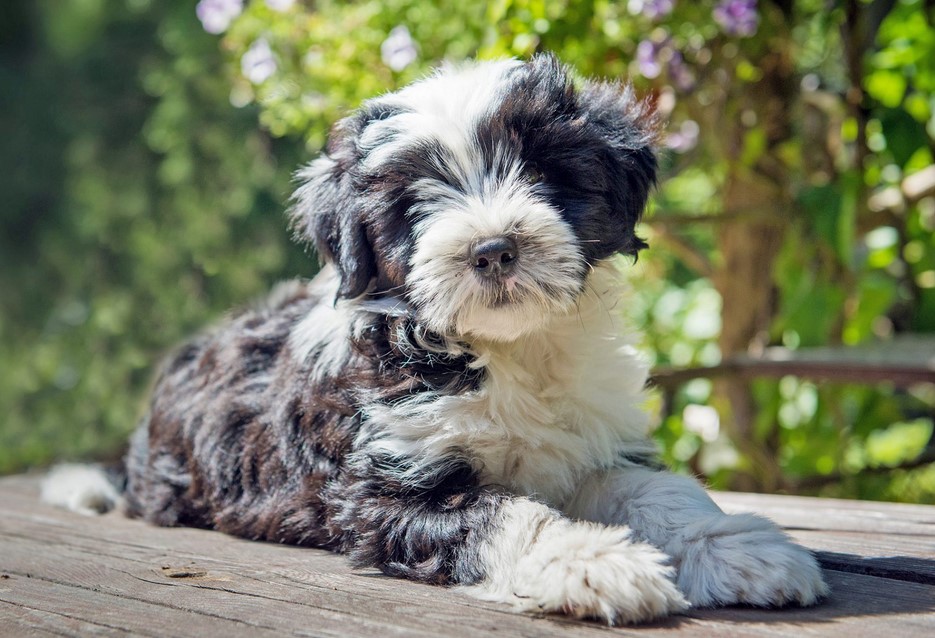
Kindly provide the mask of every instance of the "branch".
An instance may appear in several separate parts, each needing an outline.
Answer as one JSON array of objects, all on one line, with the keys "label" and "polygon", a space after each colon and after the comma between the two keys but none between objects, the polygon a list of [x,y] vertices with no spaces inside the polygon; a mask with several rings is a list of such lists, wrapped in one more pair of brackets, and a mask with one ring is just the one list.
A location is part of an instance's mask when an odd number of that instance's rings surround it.
[{"label": "branch", "polygon": [[663,227],[681,227],[692,224],[721,224],[737,222],[773,223],[778,226],[782,225],[784,221],[776,217],[775,213],[761,209],[748,208],[746,209],[736,209],[722,213],[690,215],[680,214],[661,214],[657,212],[651,219],[643,219],[644,223],[654,228]]},{"label": "branch", "polygon": [[676,255],[689,267],[705,277],[710,277],[714,274],[714,269],[713,265],[705,254],[694,246],[683,237],[673,232],[665,225],[648,222],[662,239],[670,245]]}]

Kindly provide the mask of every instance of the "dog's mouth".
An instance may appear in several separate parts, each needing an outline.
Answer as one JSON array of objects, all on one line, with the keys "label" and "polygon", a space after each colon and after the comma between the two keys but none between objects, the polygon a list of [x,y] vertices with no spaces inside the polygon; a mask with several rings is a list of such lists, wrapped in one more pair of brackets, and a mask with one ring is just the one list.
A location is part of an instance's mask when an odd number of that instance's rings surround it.
[{"label": "dog's mouth", "polygon": [[481,278],[479,282],[482,288],[483,303],[486,307],[494,309],[523,303],[528,294],[525,290],[526,286],[522,284],[519,277],[513,272],[502,276]]},{"label": "dog's mouth", "polygon": [[490,293],[488,297],[487,304],[487,308],[501,308],[505,306],[522,303],[526,295],[522,294],[516,284],[516,277],[510,277],[499,283]]}]

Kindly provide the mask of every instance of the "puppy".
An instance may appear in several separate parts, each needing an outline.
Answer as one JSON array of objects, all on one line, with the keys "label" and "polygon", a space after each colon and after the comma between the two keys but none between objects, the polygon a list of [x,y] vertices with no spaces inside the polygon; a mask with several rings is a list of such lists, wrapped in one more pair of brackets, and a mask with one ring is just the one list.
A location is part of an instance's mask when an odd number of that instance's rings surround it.
[{"label": "puppy", "polygon": [[[264,303],[178,350],[162,369],[146,416],[130,442],[123,499],[127,513],[159,525],[204,527],[254,539],[324,548],[348,554],[355,565],[374,566],[391,575],[460,588],[472,595],[529,610],[564,613],[618,624],[645,621],[695,606],[812,604],[828,591],[813,557],[763,517],[723,514],[694,479],[665,472],[658,464],[643,408],[647,369],[616,318],[621,292],[611,259],[618,254],[635,256],[645,245],[634,231],[654,182],[656,128],[651,107],[636,100],[630,87],[578,80],[552,56],[541,55],[526,63],[509,60],[448,67],[396,93],[370,100],[335,127],[326,153],[303,170],[290,215],[297,235],[313,244],[326,265],[313,281],[282,284]],[[68,467],[70,493],[52,476],[45,499],[77,509],[108,509],[119,495],[92,475],[85,490]]]}]

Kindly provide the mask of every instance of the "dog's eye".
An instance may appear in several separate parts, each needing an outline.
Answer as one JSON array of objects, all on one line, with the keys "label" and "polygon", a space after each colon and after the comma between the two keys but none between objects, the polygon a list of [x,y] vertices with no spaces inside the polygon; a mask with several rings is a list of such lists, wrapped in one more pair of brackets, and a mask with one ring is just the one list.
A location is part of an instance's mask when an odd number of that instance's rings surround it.
[{"label": "dog's eye", "polygon": [[523,177],[528,184],[534,185],[544,181],[544,175],[540,168],[535,163],[526,163],[523,172]]}]

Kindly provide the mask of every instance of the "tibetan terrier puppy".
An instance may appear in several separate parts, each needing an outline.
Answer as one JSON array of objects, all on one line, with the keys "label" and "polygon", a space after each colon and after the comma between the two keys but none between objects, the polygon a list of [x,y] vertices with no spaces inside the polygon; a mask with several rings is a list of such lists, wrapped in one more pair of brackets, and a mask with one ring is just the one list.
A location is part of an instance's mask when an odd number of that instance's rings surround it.
[{"label": "tibetan terrier puppy", "polygon": [[[458,587],[469,594],[529,610],[559,612],[617,623],[645,621],[693,606],[812,604],[827,591],[815,559],[769,521],[754,515],[724,515],[695,480],[664,471],[656,460],[643,407],[647,368],[616,318],[621,292],[612,263],[617,254],[634,256],[645,245],[634,232],[656,175],[653,111],[626,86],[578,80],[550,55],[527,61],[494,61],[447,67],[405,89],[370,100],[334,128],[326,153],[302,170],[290,217],[297,235],[313,244],[325,265],[314,281],[283,284],[263,303],[179,349],[164,366],[144,420],[130,442],[122,499],[127,513],[159,525],[209,528],[248,538],[330,549],[394,576]],[[81,468],[65,467],[46,482],[45,500],[80,508],[106,509],[118,493]]]}]

